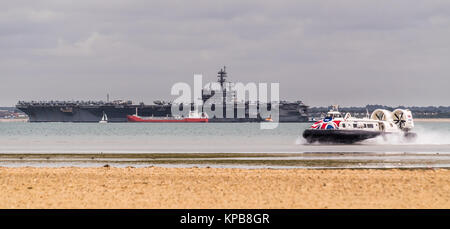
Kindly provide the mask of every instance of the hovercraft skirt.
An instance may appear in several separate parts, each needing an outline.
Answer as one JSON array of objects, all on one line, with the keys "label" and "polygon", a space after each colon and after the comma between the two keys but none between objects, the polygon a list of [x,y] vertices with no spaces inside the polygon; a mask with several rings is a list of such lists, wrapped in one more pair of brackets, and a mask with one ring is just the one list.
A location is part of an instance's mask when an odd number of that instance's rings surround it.
[{"label": "hovercraft skirt", "polygon": [[383,132],[379,131],[352,130],[326,130],[310,129],[306,129],[303,134],[303,136],[307,141],[309,143],[317,142],[326,143],[353,143],[376,137],[383,134]]}]

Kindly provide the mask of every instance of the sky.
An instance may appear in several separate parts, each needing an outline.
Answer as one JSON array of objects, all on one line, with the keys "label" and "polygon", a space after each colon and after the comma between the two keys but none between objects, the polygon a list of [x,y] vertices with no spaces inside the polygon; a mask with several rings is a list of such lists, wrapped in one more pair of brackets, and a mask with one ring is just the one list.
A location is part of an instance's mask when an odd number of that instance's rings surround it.
[{"label": "sky", "polygon": [[344,106],[363,106],[367,104],[402,105],[411,106],[450,105],[450,1],[440,0],[388,0],[367,1],[363,0],[316,0],[306,1],[291,0],[255,1],[229,0],[223,1],[199,0],[158,1],[80,0],[9,1],[0,0],[0,106],[13,106],[20,100],[105,100],[108,92],[112,99],[121,99],[150,104],[156,99],[169,100],[176,98],[170,95],[172,85],[178,82],[193,83],[193,74],[203,74],[205,81],[215,81],[218,70],[226,64],[229,80],[235,82],[280,83],[280,97],[284,100],[301,100],[312,106],[327,106],[333,104]]}]

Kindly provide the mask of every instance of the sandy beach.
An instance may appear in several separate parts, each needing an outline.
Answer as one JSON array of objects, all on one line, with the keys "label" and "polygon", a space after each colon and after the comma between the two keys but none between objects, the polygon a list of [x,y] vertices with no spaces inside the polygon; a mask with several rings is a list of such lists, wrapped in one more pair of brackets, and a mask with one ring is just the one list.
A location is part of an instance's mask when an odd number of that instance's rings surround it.
[{"label": "sandy beach", "polygon": [[287,169],[283,170],[269,169],[227,169],[205,168],[114,168],[110,167],[92,168],[38,168],[25,167],[21,168],[0,168],[0,208],[265,208],[439,208],[450,208],[450,169],[423,169],[409,170],[391,169],[351,170],[347,169],[327,170]]}]

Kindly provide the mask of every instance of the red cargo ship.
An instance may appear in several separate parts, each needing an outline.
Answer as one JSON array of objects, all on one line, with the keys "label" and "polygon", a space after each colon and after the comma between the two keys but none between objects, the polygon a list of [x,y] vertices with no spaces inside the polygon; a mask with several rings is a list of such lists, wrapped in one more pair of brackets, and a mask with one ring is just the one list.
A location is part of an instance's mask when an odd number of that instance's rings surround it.
[{"label": "red cargo ship", "polygon": [[181,123],[185,122],[194,123],[206,123],[208,122],[208,118],[207,114],[203,112],[203,113],[200,114],[196,112],[195,112],[190,111],[188,118],[182,117],[141,117],[137,115],[128,115],[127,118],[128,122],[140,122],[161,123]]}]

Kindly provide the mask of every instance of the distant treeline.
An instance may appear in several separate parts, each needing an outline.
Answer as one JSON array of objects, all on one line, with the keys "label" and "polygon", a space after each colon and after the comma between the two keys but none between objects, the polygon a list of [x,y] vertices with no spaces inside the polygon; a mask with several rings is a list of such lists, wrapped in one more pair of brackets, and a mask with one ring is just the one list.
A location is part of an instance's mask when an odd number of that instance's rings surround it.
[{"label": "distant treeline", "polygon": [[[403,106],[393,107],[381,105],[367,105],[364,107],[339,107],[339,111],[346,113],[348,112],[355,116],[362,116],[366,115],[367,111],[370,113],[377,109],[384,109],[392,111],[396,109],[407,109],[411,110],[415,118],[450,118],[450,106],[438,106],[416,107],[418,106],[407,107]],[[310,107],[308,110],[310,115],[314,117],[319,117],[327,112],[331,109],[331,106],[327,107]]]}]

